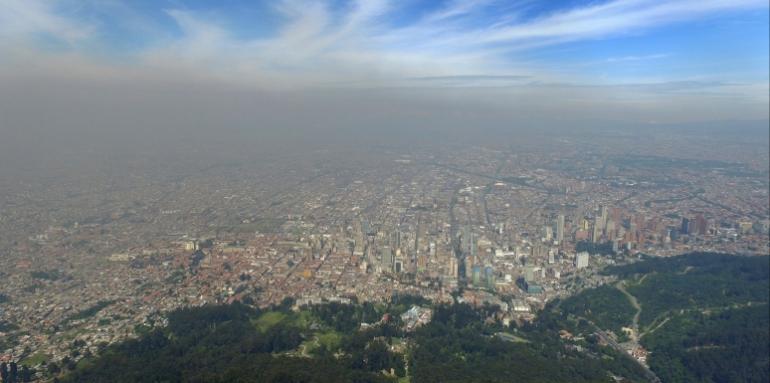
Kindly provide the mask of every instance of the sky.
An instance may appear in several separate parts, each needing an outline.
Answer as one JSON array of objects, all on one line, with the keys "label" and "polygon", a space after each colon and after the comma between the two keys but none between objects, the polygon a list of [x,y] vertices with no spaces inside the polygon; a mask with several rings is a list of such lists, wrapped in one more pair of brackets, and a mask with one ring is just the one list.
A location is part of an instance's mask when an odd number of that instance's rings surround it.
[{"label": "sky", "polygon": [[389,124],[449,124],[530,125],[565,124],[594,121],[657,124],[769,119],[768,0],[507,0],[399,0],[277,0],[271,1],[227,0],[214,1],[154,0],[0,0],[0,130],[63,129],[87,125],[96,131],[139,130],[152,126],[237,125],[240,129],[254,121],[255,129],[292,129],[299,125],[365,125],[387,130]]}]

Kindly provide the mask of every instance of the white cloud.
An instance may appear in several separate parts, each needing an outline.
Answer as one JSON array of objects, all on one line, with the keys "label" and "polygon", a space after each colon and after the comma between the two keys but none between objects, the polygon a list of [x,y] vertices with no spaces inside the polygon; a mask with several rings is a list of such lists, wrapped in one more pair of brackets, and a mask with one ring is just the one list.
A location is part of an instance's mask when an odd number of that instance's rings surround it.
[{"label": "white cloud", "polygon": [[633,55],[617,57],[611,57],[606,59],[605,61],[610,63],[636,61],[640,61],[653,60],[665,58],[669,57],[671,55],[667,54],[660,53],[660,54],[641,55],[639,56]]},{"label": "white cloud", "polygon": [[77,43],[91,37],[94,31],[94,27],[83,22],[74,20],[58,14],[54,8],[56,1],[31,0],[0,0],[0,36],[15,39],[24,39],[41,34],[72,44]]},{"label": "white cloud", "polygon": [[[72,45],[75,49],[65,53],[41,53],[34,70],[55,72],[56,62],[69,73],[107,77],[158,78],[171,73],[177,78],[210,79],[231,85],[268,88],[341,87],[374,88],[486,88],[490,97],[472,96],[503,107],[512,101],[530,103],[537,100],[553,104],[591,98],[593,103],[617,104],[619,99],[629,102],[635,97],[649,103],[651,94],[673,94],[670,87],[656,84],[676,84],[681,78],[660,78],[646,86],[612,84],[596,87],[597,79],[574,72],[565,74],[541,68],[534,62],[518,61],[511,52],[552,44],[636,33],[662,25],[718,14],[730,10],[768,7],[766,0],[617,0],[557,11],[526,21],[519,13],[529,2],[517,3],[496,15],[490,15],[486,7],[503,3],[495,0],[452,1],[447,6],[402,27],[392,27],[389,18],[399,3],[383,0],[357,0],[340,9],[324,1],[281,0],[274,5],[286,20],[268,37],[245,38],[223,19],[185,9],[167,9],[166,14],[180,28],[181,36],[162,36],[149,47],[133,55],[129,64],[113,65],[88,54],[84,43],[99,38],[98,29],[77,17],[57,11],[58,1],[26,0],[0,0],[0,35],[19,40],[42,33]],[[743,86],[733,85],[698,89],[707,97],[723,93],[727,96],[767,102],[766,86]],[[34,61],[31,44],[5,52],[25,52],[13,67],[0,65],[0,72],[29,70],[22,61]],[[590,65],[661,59],[668,57],[668,53],[612,57]],[[695,104],[694,92],[676,92],[678,102],[689,96],[688,103]],[[594,85],[590,89],[580,84]]]},{"label": "white cloud", "polygon": [[[238,81],[271,78],[276,81],[312,82],[381,80],[420,76],[469,74],[541,76],[543,80],[553,80],[549,74],[511,59],[510,52],[563,42],[633,33],[660,25],[734,9],[768,7],[765,0],[617,0],[558,11],[533,19],[523,21],[516,13],[530,2],[508,7],[496,16],[485,15],[481,26],[478,22],[479,12],[499,2],[494,0],[452,1],[444,7],[404,27],[394,28],[387,23],[389,14],[399,3],[382,0],[354,0],[348,6],[334,8],[325,1],[280,0],[274,7],[287,19],[272,37],[250,39],[236,38],[229,25],[212,21],[208,15],[182,9],[170,9],[165,12],[181,28],[182,36],[156,45],[138,56],[151,66],[172,65],[209,70],[239,77]],[[56,12],[52,5],[58,3],[38,0],[0,0],[0,34],[19,36],[45,33],[73,44],[93,35],[95,28]],[[629,56],[607,60],[611,62],[659,58],[650,56]]]},{"label": "white cloud", "polygon": [[497,24],[492,28],[482,28],[446,37],[440,43],[451,45],[474,46],[494,44],[505,45],[511,50],[536,47],[552,44],[633,33],[638,33],[642,30],[681,21],[694,19],[708,15],[731,10],[761,8],[769,6],[765,0],[670,0],[666,1],[650,0],[616,0],[557,12],[531,20],[523,21],[515,19],[510,23]]}]

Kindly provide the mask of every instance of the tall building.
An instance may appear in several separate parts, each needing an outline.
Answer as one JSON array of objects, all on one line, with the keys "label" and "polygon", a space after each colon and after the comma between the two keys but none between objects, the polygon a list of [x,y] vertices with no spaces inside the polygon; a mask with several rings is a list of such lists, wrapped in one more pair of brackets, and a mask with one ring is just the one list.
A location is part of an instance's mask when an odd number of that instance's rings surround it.
[{"label": "tall building", "polygon": [[474,265],[472,269],[472,282],[474,286],[479,286],[481,285],[481,281],[482,269],[481,265]]},{"label": "tall building", "polygon": [[607,206],[601,206],[600,209],[600,213],[601,227],[603,230],[606,226],[608,220],[608,216],[609,214]]},{"label": "tall building", "polygon": [[703,235],[707,234],[708,228],[708,223],[707,221],[702,214],[698,214],[695,218],[694,225],[695,229],[695,233],[699,235]]},{"label": "tall building", "polygon": [[559,243],[563,242],[564,238],[564,234],[565,216],[561,214],[557,216],[556,229],[556,239]]},{"label": "tall building", "polygon": [[588,265],[589,256],[588,252],[579,252],[576,257],[576,261],[575,264],[577,269],[581,269],[587,267]]},{"label": "tall building", "polygon": [[602,229],[600,225],[600,217],[596,217],[593,227],[592,236],[591,238],[592,242],[599,242],[601,238]]},{"label": "tall building", "polygon": [[381,258],[381,262],[382,270],[389,272],[393,270],[394,260],[393,254],[390,247],[386,246],[382,248]]},{"label": "tall building", "polygon": [[449,261],[449,275],[455,279],[459,277],[459,270],[458,261],[456,257],[452,256],[450,256]]},{"label": "tall building", "polygon": [[494,289],[495,287],[496,279],[495,277],[493,268],[490,266],[486,266],[484,270],[484,276],[486,284],[486,287],[490,289]]}]

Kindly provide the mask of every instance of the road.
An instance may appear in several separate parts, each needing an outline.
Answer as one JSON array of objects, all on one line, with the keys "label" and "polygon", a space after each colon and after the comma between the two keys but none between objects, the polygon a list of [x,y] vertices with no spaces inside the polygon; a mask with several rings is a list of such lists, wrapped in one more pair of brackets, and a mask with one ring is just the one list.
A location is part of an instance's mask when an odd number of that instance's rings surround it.
[{"label": "road", "polygon": [[633,342],[638,342],[639,338],[639,319],[641,312],[641,306],[635,296],[631,295],[625,288],[624,281],[620,281],[614,286],[625,295],[633,307],[635,308],[636,312],[633,318],[632,325],[632,329],[634,330],[633,337]]},{"label": "road", "polygon": [[[602,330],[597,327],[596,335],[602,340],[619,352],[628,355],[627,351],[619,344],[609,336]],[[661,383],[661,381],[654,372],[645,365],[629,355],[631,359],[637,362],[639,366],[643,368],[646,376],[650,382],[657,383]]]}]

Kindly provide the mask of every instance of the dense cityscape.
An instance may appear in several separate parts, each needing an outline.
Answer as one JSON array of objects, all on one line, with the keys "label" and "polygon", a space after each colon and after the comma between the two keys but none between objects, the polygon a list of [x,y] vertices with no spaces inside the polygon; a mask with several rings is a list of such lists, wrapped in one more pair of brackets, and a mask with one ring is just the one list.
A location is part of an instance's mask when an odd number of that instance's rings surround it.
[{"label": "dense cityscape", "polygon": [[545,383],[762,383],[770,381],[770,7],[767,0],[571,0],[567,1],[427,0],[0,0],[0,383],[232,383]]},{"label": "dense cityscape", "polygon": [[436,302],[500,305],[499,319],[505,323],[530,321],[549,300],[611,282],[613,278],[595,273],[606,266],[631,261],[639,254],[667,256],[696,251],[754,254],[768,254],[768,186],[767,151],[743,142],[742,162],[718,159],[738,157],[710,145],[707,137],[683,143],[677,153],[646,150],[615,150],[617,142],[589,150],[578,136],[547,144],[549,151],[482,145],[406,151],[393,147],[366,153],[310,153],[326,160],[315,162],[302,155],[276,163],[221,163],[197,171],[168,168],[169,173],[143,178],[134,170],[119,178],[66,180],[64,172],[57,178],[23,177],[5,185],[2,209],[3,253],[2,287],[3,361],[71,362],[104,346],[164,324],[164,313],[180,307],[240,301],[266,308],[292,298],[297,306],[325,302],[382,302],[397,294],[419,295]]}]

